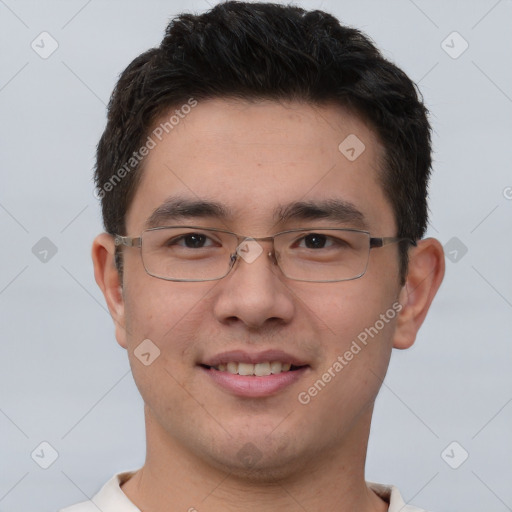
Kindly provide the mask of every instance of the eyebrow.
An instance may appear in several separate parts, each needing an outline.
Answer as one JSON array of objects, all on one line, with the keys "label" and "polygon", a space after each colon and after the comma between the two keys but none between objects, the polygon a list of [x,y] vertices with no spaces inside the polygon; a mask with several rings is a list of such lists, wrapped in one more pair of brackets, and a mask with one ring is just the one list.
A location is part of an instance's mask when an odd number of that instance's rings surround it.
[{"label": "eyebrow", "polygon": [[352,227],[367,230],[368,225],[362,212],[353,204],[347,201],[336,199],[328,199],[317,201],[303,201],[295,202],[280,208],[277,211],[278,222],[285,223],[292,219],[294,220],[313,221],[322,219],[328,221],[344,224],[348,224]]},{"label": "eyebrow", "polygon": [[229,209],[217,202],[206,200],[193,200],[177,196],[171,196],[163,203],[155,209],[145,223],[145,229],[161,226],[171,221],[180,220],[187,218],[213,218],[221,220],[225,220],[232,216],[232,214]]},{"label": "eyebrow", "polygon": [[[277,224],[285,224],[291,221],[309,221],[324,220],[349,225],[354,228],[368,230],[368,225],[362,212],[352,203],[339,199],[329,199],[317,201],[298,201],[282,206],[277,207],[273,214]],[[232,210],[218,202],[202,199],[190,199],[178,196],[171,196],[155,209],[145,223],[145,229],[163,226],[171,222],[195,218],[207,218],[219,220],[225,222],[235,217]]]}]

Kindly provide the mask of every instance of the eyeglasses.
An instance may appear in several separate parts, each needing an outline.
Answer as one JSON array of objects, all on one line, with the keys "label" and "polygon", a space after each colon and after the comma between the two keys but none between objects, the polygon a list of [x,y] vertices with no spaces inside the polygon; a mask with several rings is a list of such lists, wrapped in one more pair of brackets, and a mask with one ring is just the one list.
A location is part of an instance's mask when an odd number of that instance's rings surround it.
[{"label": "eyeglasses", "polygon": [[368,265],[370,249],[382,247],[389,244],[403,242],[416,245],[415,241],[405,238],[387,237],[373,238],[369,232],[355,229],[319,228],[309,229],[295,229],[281,232],[269,237],[255,238],[247,237],[224,230],[194,226],[173,226],[147,229],[138,237],[114,235],[115,246],[140,247],[143,266],[148,274],[157,278],[172,281],[194,282],[219,280],[226,276],[240,258],[251,264],[263,253],[263,247],[257,242],[272,242],[273,250],[265,254],[278,265],[284,276],[292,280],[312,282],[335,282],[357,279],[364,275]]}]

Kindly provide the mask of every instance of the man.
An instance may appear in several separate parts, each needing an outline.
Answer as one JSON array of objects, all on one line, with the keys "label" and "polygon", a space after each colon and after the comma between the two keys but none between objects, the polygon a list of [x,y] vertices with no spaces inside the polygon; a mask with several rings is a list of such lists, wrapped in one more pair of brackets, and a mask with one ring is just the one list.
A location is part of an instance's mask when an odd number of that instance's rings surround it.
[{"label": "man", "polygon": [[96,281],[102,290],[113,319],[118,343],[127,350],[134,378],[145,403],[147,457],[142,469],[116,474],[91,501],[66,508],[65,512],[284,511],[420,511],[404,502],[397,488],[365,482],[364,467],[373,406],[386,372],[392,348],[405,349],[412,345],[444,275],[443,250],[436,239],[423,239],[427,222],[426,190],[431,166],[430,128],[426,110],[408,76],[384,58],[365,36],[325,13],[287,6],[226,2],[201,15],[184,14],[171,21],[161,46],[137,57],[122,74],[110,102],[107,126],[98,146],[95,178],[107,232],[96,237],[92,251]]}]

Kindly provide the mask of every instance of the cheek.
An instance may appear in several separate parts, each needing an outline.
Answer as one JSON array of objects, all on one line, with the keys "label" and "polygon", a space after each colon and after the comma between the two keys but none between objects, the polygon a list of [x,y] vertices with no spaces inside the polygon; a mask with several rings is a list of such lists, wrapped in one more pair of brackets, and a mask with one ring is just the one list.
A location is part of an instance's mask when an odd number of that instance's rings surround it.
[{"label": "cheek", "polygon": [[381,287],[374,281],[370,285],[362,280],[337,284],[322,293],[316,293],[312,290],[301,292],[301,296],[308,306],[310,320],[325,355],[304,389],[298,402],[309,404],[321,420],[329,423],[329,415],[333,414],[339,418],[353,418],[358,415],[364,405],[372,403],[378,392],[385,375],[391,354],[392,338],[396,321],[398,305],[394,294],[389,288]]},{"label": "cheek", "polygon": [[139,272],[138,275],[132,275],[125,285],[125,309],[126,321],[130,328],[129,337],[134,341],[141,336],[148,337],[156,342],[166,343],[170,339],[180,340],[173,334],[189,327],[199,320],[198,315],[204,314],[205,308],[208,304],[208,296],[213,284],[208,282],[200,283],[183,283],[161,280]]},{"label": "cheek", "polygon": [[137,281],[133,280],[126,282],[125,299],[125,312],[127,321],[129,358],[134,380],[145,402],[157,416],[161,418],[162,424],[170,424],[167,416],[178,410],[193,416],[195,404],[186,390],[190,389],[192,374],[190,370],[195,363],[198,327],[204,323],[209,306],[208,293],[211,283],[196,283],[198,284],[165,282],[148,276]]},{"label": "cheek", "polygon": [[[364,278],[357,280],[313,286],[302,285],[293,290],[303,312],[315,326],[315,332],[319,333],[318,342],[325,344],[326,348],[341,350],[361,333],[378,323],[377,327],[380,334],[387,339],[391,336],[396,314],[393,304],[397,300],[399,288],[387,282],[380,282],[375,279]],[[380,319],[384,314],[384,320]]]},{"label": "cheek", "polygon": [[[169,374],[175,376],[183,384],[188,375],[186,370],[195,363],[194,357],[198,328],[205,323],[210,308],[209,291],[213,283],[178,283],[161,280],[145,275],[140,278],[127,281],[125,292],[125,312],[129,355],[135,380],[140,377],[142,384],[149,378],[163,382],[169,381]],[[143,349],[145,353],[153,351],[156,355],[151,367],[159,368],[168,374],[157,375],[146,371],[144,363],[153,358],[145,356],[146,361],[140,357]],[[145,343],[150,350],[146,350]]]},{"label": "cheek", "polygon": [[305,414],[302,414],[305,429],[320,429],[326,438],[335,438],[341,442],[345,436],[359,421],[372,408],[385,376],[392,347],[382,339],[384,332],[379,336],[375,336],[365,345],[358,341],[339,342],[337,350],[332,351],[326,359],[325,365],[307,381],[296,397],[299,410],[303,408]]},{"label": "cheek", "polygon": [[361,386],[361,376],[372,377],[372,372],[383,378],[391,353],[392,339],[396,321],[396,313],[390,296],[386,301],[381,298],[372,300],[368,298],[362,302],[348,300],[336,308],[331,305],[330,314],[327,318],[324,312],[324,321],[329,327],[329,334],[325,341],[325,351],[328,357],[325,363],[327,369],[331,369],[336,361],[340,363],[336,367],[350,385],[348,389]]}]

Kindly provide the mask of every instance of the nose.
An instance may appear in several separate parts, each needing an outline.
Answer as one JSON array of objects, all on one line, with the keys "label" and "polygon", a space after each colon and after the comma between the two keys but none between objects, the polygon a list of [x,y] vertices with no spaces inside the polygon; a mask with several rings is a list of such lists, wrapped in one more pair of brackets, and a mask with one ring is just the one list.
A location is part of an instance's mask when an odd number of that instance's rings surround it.
[{"label": "nose", "polygon": [[240,323],[251,329],[260,329],[266,324],[283,325],[290,322],[295,312],[295,307],[293,296],[286,283],[273,253],[263,249],[262,245],[254,241],[247,246],[241,244],[237,251],[236,261],[232,270],[219,284],[216,288],[216,295],[214,305],[214,315],[218,321],[224,324]]}]

